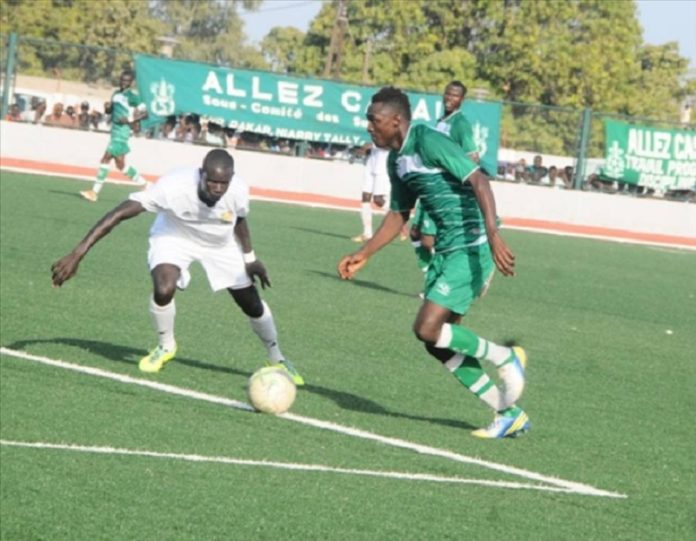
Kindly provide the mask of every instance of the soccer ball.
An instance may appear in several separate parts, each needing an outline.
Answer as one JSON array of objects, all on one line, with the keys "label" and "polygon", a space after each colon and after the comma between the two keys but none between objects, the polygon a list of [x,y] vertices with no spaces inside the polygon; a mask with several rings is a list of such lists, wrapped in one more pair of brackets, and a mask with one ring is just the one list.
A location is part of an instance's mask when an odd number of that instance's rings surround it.
[{"label": "soccer ball", "polygon": [[259,369],[251,376],[248,383],[247,392],[250,403],[256,410],[265,413],[278,414],[286,412],[294,402],[296,395],[296,387],[291,378],[283,368],[279,366],[271,366]]}]

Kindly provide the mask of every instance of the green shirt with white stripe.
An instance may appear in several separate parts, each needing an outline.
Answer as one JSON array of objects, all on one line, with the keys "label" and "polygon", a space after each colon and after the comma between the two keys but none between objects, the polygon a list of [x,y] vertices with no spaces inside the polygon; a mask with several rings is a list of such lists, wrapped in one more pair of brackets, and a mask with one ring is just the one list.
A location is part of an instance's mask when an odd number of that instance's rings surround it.
[{"label": "green shirt with white stripe", "polygon": [[458,109],[449,115],[438,120],[435,129],[447,135],[457,143],[458,143],[463,150],[468,155],[478,152],[477,146],[474,139],[473,128],[460,109]]},{"label": "green shirt with white stripe", "polygon": [[461,152],[461,147],[447,136],[424,124],[410,125],[400,151],[392,150],[389,155],[388,164],[391,186],[391,211],[407,211],[413,208],[417,198],[421,199],[421,204],[436,225],[437,231],[435,252],[443,252],[482,244],[487,241],[482,214],[471,183],[467,180],[479,167]]},{"label": "green shirt with white stripe", "polygon": [[139,107],[143,103],[139,96],[131,88],[123,90],[116,90],[113,94],[111,100],[112,107],[111,116],[112,123],[111,132],[111,141],[117,143],[127,143],[131,135],[131,127],[127,124],[119,124],[118,121],[122,118],[130,119],[131,109]]}]

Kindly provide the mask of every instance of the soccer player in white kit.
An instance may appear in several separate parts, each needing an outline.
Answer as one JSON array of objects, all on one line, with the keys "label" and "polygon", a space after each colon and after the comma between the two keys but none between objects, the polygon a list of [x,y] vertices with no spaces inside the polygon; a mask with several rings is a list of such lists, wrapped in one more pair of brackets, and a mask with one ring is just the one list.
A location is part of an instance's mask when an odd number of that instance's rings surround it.
[{"label": "soccer player in white kit", "polygon": [[145,191],[135,193],[104,216],[72,251],[52,266],[52,281],[57,288],[76,274],[79,263],[95,243],[122,221],[136,216],[146,211],[158,213],[150,231],[148,260],[153,282],[153,294],[150,304],[150,313],[159,338],[158,346],[139,361],[139,369],[145,372],[157,372],[176,355],[177,346],[174,336],[174,323],[176,312],[174,297],[177,287],[183,290],[188,280],[188,266],[195,261],[201,262],[213,291],[227,289],[236,303],[249,319],[252,328],[267,350],[270,364],[281,364],[299,386],[304,384],[303,378],[280,351],[274,319],[268,306],[261,298],[255,285],[257,277],[263,289],[271,284],[265,266],[255,256],[247,223],[249,208],[249,191],[247,185],[235,175],[233,157],[223,149],[214,149],[205,156],[202,168],[190,167],[180,168],[165,175]]},{"label": "soccer player in white kit", "polygon": [[383,207],[390,189],[390,185],[387,167],[388,149],[381,149],[373,144],[370,149],[370,153],[365,166],[360,215],[363,228],[362,233],[351,239],[356,242],[363,242],[370,239],[373,233],[372,216],[372,201],[379,208]]}]

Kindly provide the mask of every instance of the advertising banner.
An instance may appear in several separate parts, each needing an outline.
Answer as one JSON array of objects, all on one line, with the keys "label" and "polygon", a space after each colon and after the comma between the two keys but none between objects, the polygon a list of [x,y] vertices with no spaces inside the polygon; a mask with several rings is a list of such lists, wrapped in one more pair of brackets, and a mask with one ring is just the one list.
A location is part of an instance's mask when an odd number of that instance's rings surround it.
[{"label": "advertising banner", "polygon": [[696,131],[660,129],[605,119],[605,163],[602,169],[603,175],[621,182],[649,187],[663,192],[675,189],[696,189]]},{"label": "advertising banner", "polygon": [[[379,88],[345,84],[326,80],[297,78],[261,71],[234,69],[193,62],[173,60],[137,55],[136,70],[138,88],[151,116],[163,117],[191,113],[201,115],[242,132],[254,132],[277,138],[353,146],[358,146],[368,141],[365,113],[371,97]],[[501,105],[495,102],[464,101],[463,111],[472,125],[482,164],[494,174],[497,169],[497,157],[500,127]],[[442,100],[440,95],[423,93],[407,92],[411,101],[413,120],[424,122],[433,126],[442,113]]]}]

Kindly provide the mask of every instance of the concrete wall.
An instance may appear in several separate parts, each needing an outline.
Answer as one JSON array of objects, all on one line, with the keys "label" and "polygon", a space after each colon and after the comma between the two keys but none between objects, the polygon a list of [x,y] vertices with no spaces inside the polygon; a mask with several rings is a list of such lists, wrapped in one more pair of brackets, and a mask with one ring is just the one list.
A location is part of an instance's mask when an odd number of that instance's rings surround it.
[{"label": "concrete wall", "polygon": [[[635,232],[696,238],[696,205],[660,200],[566,190],[501,182],[494,182],[493,186],[497,201],[499,214],[505,218],[541,220],[565,224],[620,229]],[[238,150],[232,152],[237,162],[237,171],[253,187],[358,200],[362,189],[363,169],[360,165]],[[0,157],[95,168],[107,144],[108,134],[76,131],[2,121],[0,125]],[[199,163],[209,148],[172,142],[134,139],[131,145],[132,151],[128,158],[144,174],[159,175],[177,166]]]}]

